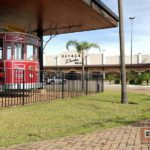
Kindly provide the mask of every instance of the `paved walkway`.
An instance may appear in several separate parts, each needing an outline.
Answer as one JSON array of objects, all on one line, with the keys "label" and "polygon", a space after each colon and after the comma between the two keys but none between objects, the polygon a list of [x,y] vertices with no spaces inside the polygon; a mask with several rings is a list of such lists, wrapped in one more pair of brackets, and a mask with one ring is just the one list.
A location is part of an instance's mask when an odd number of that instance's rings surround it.
[{"label": "paved walkway", "polygon": [[140,136],[140,132],[141,128],[146,127],[150,128],[150,119],[128,126],[124,126],[105,130],[100,132],[96,132],[88,134],[63,138],[53,140],[49,140],[40,142],[37,142],[13,146],[12,146],[8,148],[0,148],[0,150],[150,150],[150,137],[149,140],[149,144],[148,144],[141,142]]},{"label": "paved walkway", "polygon": [[[150,91],[149,93],[150,89],[150,86],[146,86],[132,85],[127,85],[127,91],[130,92],[135,93],[139,93],[143,94],[150,95]],[[108,91],[106,90],[113,91],[121,91],[121,85],[113,84],[107,84],[109,85],[105,85],[105,90]]]}]

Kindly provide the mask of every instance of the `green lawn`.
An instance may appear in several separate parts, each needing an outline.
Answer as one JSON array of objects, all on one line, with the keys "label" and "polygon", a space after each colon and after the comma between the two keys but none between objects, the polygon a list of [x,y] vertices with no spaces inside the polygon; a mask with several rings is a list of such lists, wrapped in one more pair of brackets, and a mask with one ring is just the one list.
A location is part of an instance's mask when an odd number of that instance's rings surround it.
[{"label": "green lawn", "polygon": [[141,94],[129,93],[128,97],[130,104],[120,104],[120,92],[106,92],[105,93],[93,95],[74,98],[72,99],[58,100],[42,103],[34,104],[22,107],[0,108],[0,146],[6,146],[14,144],[23,143],[40,140],[42,140],[61,137],[70,135],[81,134],[94,131],[99,131],[105,128],[109,128],[122,125],[125,125],[148,118],[150,118],[150,96]]}]

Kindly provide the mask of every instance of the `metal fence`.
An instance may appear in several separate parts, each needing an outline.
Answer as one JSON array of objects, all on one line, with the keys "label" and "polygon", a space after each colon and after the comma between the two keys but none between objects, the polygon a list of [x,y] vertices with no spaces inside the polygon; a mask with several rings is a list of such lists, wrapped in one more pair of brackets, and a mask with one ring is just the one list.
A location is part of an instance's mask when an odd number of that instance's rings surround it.
[{"label": "metal fence", "polygon": [[[4,107],[18,105],[23,105],[36,102],[47,101],[55,99],[63,99],[69,97],[73,97],[77,96],[86,95],[93,93],[103,92],[104,88],[103,81],[103,77],[102,75],[98,73],[90,74],[85,74],[84,77],[80,74],[71,73],[73,74],[59,73],[51,74],[48,72],[43,71],[41,72],[29,70],[20,70],[16,69],[12,70],[12,69],[3,72],[3,76],[0,75],[0,107]],[[43,74],[43,78],[42,82],[39,82],[40,74]]]}]

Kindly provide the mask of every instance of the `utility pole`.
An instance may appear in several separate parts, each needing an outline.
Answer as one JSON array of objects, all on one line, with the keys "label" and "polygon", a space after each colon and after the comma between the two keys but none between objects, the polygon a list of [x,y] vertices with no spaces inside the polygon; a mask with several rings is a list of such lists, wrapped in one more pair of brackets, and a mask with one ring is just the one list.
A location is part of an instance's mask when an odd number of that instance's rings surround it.
[{"label": "utility pole", "polygon": [[133,53],[132,55],[133,51],[132,49],[133,45],[133,20],[136,18],[134,17],[129,17],[129,18],[131,21],[131,66],[133,62],[132,59]]},{"label": "utility pole", "polygon": [[125,57],[124,42],[124,28],[123,13],[123,0],[118,0],[118,4],[119,20],[119,30],[120,46],[120,55],[121,71],[121,103],[128,103],[127,95],[126,80],[126,76],[125,61]]}]

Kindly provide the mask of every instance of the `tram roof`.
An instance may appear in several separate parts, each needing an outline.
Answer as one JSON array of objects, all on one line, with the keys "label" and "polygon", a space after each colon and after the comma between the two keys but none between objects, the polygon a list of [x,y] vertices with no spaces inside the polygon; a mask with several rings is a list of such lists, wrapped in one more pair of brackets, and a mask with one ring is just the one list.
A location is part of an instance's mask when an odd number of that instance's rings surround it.
[{"label": "tram roof", "polygon": [[13,31],[26,32],[30,34],[36,34],[37,30],[43,30],[43,35],[56,34],[85,31],[92,30],[108,28],[115,27],[117,26],[118,18],[110,9],[99,0],[30,0],[32,1],[26,0],[0,0],[0,29],[4,31],[4,30]]}]

